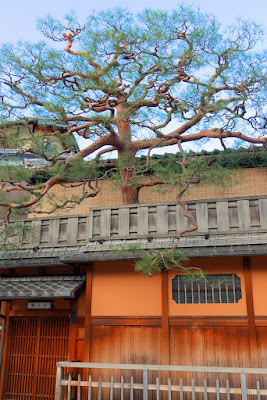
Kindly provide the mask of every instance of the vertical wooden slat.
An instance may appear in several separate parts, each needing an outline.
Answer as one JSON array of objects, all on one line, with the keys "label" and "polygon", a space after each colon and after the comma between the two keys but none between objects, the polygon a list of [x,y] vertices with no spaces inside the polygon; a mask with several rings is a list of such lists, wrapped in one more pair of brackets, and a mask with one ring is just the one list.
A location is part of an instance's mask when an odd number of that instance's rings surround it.
[{"label": "vertical wooden slat", "polygon": [[62,373],[62,369],[59,365],[57,368],[56,380],[55,395],[55,400],[61,400],[61,385]]},{"label": "vertical wooden slat", "polygon": [[49,234],[48,232],[49,240],[49,244],[52,246],[54,246],[58,244],[59,236],[59,219],[57,218],[53,219],[51,219],[49,225]]},{"label": "vertical wooden slat", "polygon": [[207,203],[196,203],[196,217],[198,228],[198,232],[207,232],[209,231],[208,222],[208,210]]},{"label": "vertical wooden slat", "polygon": [[145,207],[138,207],[138,236],[143,236],[148,235],[148,207],[144,206]]},{"label": "vertical wooden slat", "polygon": [[242,396],[242,400],[247,400],[247,393],[246,378],[246,374],[241,373],[240,375],[241,379],[241,388]]},{"label": "vertical wooden slat", "polygon": [[226,381],[227,398],[227,400],[230,400],[230,386],[228,378]]},{"label": "vertical wooden slat", "polygon": [[220,392],[219,379],[216,379],[216,399],[219,400],[220,400]]},{"label": "vertical wooden slat", "polygon": [[180,400],[183,400],[183,378],[180,378]]},{"label": "vertical wooden slat", "polygon": [[101,400],[102,398],[102,375],[99,376],[98,392],[98,400]]},{"label": "vertical wooden slat", "polygon": [[89,382],[88,389],[87,400],[91,400],[91,395],[92,381],[92,377],[89,373],[88,382]]},{"label": "vertical wooden slat", "polygon": [[229,215],[228,202],[224,201],[222,202],[218,202],[216,203],[217,215],[217,223],[218,231],[221,232],[225,232],[229,231]]},{"label": "vertical wooden slat", "polygon": [[168,365],[170,362],[170,345],[169,320],[168,297],[168,272],[167,270],[163,270],[162,269],[161,274],[162,308],[162,346],[161,357],[162,363]]},{"label": "vertical wooden slat", "polygon": [[131,376],[130,385],[130,400],[134,400],[134,378],[135,377]]},{"label": "vertical wooden slat", "polygon": [[77,395],[77,400],[81,400],[81,374],[78,374],[78,380]]},{"label": "vertical wooden slat", "polygon": [[39,246],[40,242],[41,230],[41,220],[35,220],[33,221],[32,222],[32,230],[33,228],[32,234],[32,238],[31,242],[33,245],[34,246]]},{"label": "vertical wooden slat", "polygon": [[195,400],[195,381],[193,377],[192,380],[192,400]]},{"label": "vertical wooden slat", "polygon": [[169,376],[168,381],[168,400],[171,400],[171,396],[172,398],[171,393],[171,379]]},{"label": "vertical wooden slat", "polygon": [[168,234],[168,210],[167,205],[163,205],[161,206],[157,206],[157,233],[160,235]]},{"label": "vertical wooden slat", "polygon": [[250,230],[251,226],[250,212],[249,207],[249,200],[238,200],[237,203],[238,216],[239,228],[241,231],[246,230]]},{"label": "vertical wooden slat", "polygon": [[251,360],[252,364],[251,367],[255,368],[259,367],[259,359],[258,350],[257,335],[255,321],[254,300],[253,296],[252,279],[251,268],[250,257],[246,256],[247,257],[243,257],[243,264],[244,276],[246,296],[247,313],[248,323],[248,327],[249,343]]},{"label": "vertical wooden slat", "polygon": [[78,217],[68,218],[67,236],[67,242],[69,245],[73,245],[77,244],[78,240]]},{"label": "vertical wooden slat", "polygon": [[177,232],[178,234],[184,230],[187,226],[187,220],[183,213],[182,207],[180,205],[176,205],[176,226]]},{"label": "vertical wooden slat", "polygon": [[101,210],[100,223],[100,236],[105,238],[106,237],[110,237],[111,219],[111,209],[103,209],[105,210]]},{"label": "vertical wooden slat", "polygon": [[121,398],[119,399],[124,400],[124,376],[121,376]]},{"label": "vertical wooden slat", "polygon": [[208,400],[207,383],[207,381],[205,378],[204,380],[204,400]]},{"label": "vertical wooden slat", "polygon": [[[86,279],[85,300],[85,316],[84,325],[85,331],[84,338],[84,345],[83,360],[84,362],[88,362],[90,361],[91,339],[91,312],[92,290],[92,280],[93,268],[93,264],[89,264],[87,268],[86,275]],[[86,373],[86,369],[84,369],[83,372],[83,378],[85,381]],[[89,392],[88,395],[89,397]]]},{"label": "vertical wooden slat", "polygon": [[265,198],[263,199],[259,199],[259,210],[260,218],[261,228],[263,229],[267,228],[267,199]]},{"label": "vertical wooden slat", "polygon": [[119,237],[129,236],[129,208],[127,207],[125,208],[123,208],[119,209],[119,216],[118,233]]},{"label": "vertical wooden slat", "polygon": [[260,388],[260,384],[259,381],[256,381],[256,385],[257,395],[257,400],[261,400]]},{"label": "vertical wooden slat", "polygon": [[148,400],[148,370],[143,370],[143,400]]},{"label": "vertical wooden slat", "polygon": [[160,400],[160,382],[159,377],[156,377],[156,399],[159,400]]},{"label": "vertical wooden slat", "polygon": [[68,386],[67,395],[67,400],[71,400],[71,383],[72,377],[71,373],[69,373],[68,378],[68,384],[67,388]]},{"label": "vertical wooden slat", "polygon": [[114,396],[114,375],[112,375],[111,378],[110,393],[110,400],[113,400]]}]

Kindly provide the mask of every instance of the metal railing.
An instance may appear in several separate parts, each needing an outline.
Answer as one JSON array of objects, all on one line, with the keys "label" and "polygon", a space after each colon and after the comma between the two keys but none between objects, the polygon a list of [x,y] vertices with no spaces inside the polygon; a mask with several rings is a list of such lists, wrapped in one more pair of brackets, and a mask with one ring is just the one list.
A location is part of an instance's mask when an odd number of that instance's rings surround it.
[{"label": "metal railing", "polygon": [[[170,400],[179,393],[180,400],[190,399],[195,400],[196,398],[206,400],[213,398],[217,400],[224,399],[230,400],[238,398],[245,400],[255,398],[259,400],[267,395],[267,369],[259,368],[210,367],[194,366],[154,365],[122,364],[89,363],[76,362],[58,362],[57,369],[55,400],[70,400],[74,398],[78,400],[104,399],[115,400],[113,399],[130,400],[138,399],[148,400],[152,395],[153,399],[159,400],[165,392],[164,399]],[[75,379],[69,369],[78,369],[79,372]],[[133,375],[138,371],[141,376],[138,383]],[[113,371],[109,379],[103,379],[103,374],[110,375],[109,370]],[[96,379],[95,370],[104,370]],[[123,374],[118,378],[119,371],[127,375],[127,380]],[[154,376],[149,380],[151,372]],[[116,374],[117,380],[113,375]]]}]

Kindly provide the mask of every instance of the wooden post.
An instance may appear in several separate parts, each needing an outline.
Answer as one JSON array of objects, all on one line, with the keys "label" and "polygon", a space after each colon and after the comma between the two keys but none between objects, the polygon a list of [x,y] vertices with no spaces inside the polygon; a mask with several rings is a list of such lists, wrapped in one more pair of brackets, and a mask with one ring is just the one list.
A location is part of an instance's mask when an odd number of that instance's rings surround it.
[{"label": "wooden post", "polygon": [[55,395],[55,400],[61,400],[61,384],[62,374],[62,370],[60,366],[57,366],[56,382]]},{"label": "wooden post", "polygon": [[93,269],[93,265],[94,264],[90,263],[87,268],[86,275],[86,287],[85,308],[85,315],[84,326],[85,330],[84,343],[84,352],[83,361],[85,362],[89,362],[90,360],[90,355],[91,333],[91,313],[92,291],[92,281]]},{"label": "wooden post", "polygon": [[[85,315],[84,326],[85,330],[84,337],[84,343],[83,362],[90,362],[91,335],[91,314],[92,292],[92,287],[93,267],[93,263],[91,263],[87,266],[86,275],[86,281],[85,304]],[[84,368],[82,372],[82,376],[83,380],[86,380],[91,371]],[[88,387],[87,392],[87,398],[91,397],[91,387]]]},{"label": "wooden post", "polygon": [[6,376],[7,366],[8,350],[10,339],[10,322],[9,318],[10,310],[10,303],[2,300],[1,305],[1,314],[5,316],[6,317],[5,338],[2,356],[2,362],[0,374],[0,398],[3,399],[5,398],[5,394],[6,382],[7,381]]},{"label": "wooden post", "polygon": [[143,373],[143,400],[148,400],[148,370],[145,370],[144,368]]},{"label": "wooden post", "polygon": [[245,256],[243,259],[243,264],[244,276],[246,295],[247,314],[248,324],[248,331],[250,351],[251,361],[251,367],[256,368],[260,366],[258,352],[257,336],[255,322],[254,306],[253,297],[252,281],[251,276],[251,265],[249,256]]},{"label": "wooden post", "polygon": [[169,365],[170,363],[170,348],[169,327],[169,321],[168,300],[168,271],[166,270],[162,270],[161,272],[161,276],[162,298],[162,349],[161,360],[162,364]]}]

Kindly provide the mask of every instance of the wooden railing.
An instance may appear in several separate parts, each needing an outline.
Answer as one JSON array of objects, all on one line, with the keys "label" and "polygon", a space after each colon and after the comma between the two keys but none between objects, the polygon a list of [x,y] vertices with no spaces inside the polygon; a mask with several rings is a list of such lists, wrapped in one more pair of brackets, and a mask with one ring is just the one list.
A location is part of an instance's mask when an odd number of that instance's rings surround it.
[{"label": "wooden railing", "polygon": [[[23,248],[42,247],[60,247],[84,245],[90,241],[136,239],[150,239],[176,236],[191,223],[184,217],[181,207],[174,203],[159,204],[136,204],[132,205],[100,208],[92,208],[88,215],[66,216],[19,221],[29,227],[29,231],[32,232],[22,246]],[[198,229],[188,236],[201,235],[208,236],[217,235],[226,235],[267,232],[267,196],[233,199],[204,200],[192,202],[187,202],[187,208],[196,219]]]},{"label": "wooden railing", "polygon": [[[168,400],[171,400],[173,395],[178,392],[181,400],[187,399],[189,393],[190,399],[195,400],[197,394],[199,399],[207,400],[211,395],[215,395],[217,400],[225,399],[239,398],[243,400],[247,400],[249,396],[256,396],[257,400],[267,395],[266,376],[267,378],[267,369],[250,368],[176,366],[121,364],[86,363],[78,362],[59,362],[57,365],[57,374],[55,396],[55,400],[71,400],[73,397],[78,400],[85,399],[89,400],[94,399],[125,399],[134,400],[138,392],[138,398],[145,400],[149,399],[151,393],[159,400],[163,392],[167,393]],[[119,371],[121,375],[121,371],[133,373],[139,371],[142,375],[141,381],[136,383],[132,374],[127,381],[123,374],[116,380],[113,374]],[[96,378],[95,369],[107,371],[112,370],[112,374],[109,380],[104,381],[102,373]],[[72,379],[72,373],[63,372],[68,368],[74,368],[84,372],[78,374],[76,379]],[[153,381],[149,379],[149,375],[153,370],[156,375]],[[161,377],[165,375],[165,382],[161,381]],[[197,378],[197,374],[201,374],[201,379]],[[256,376],[254,380],[249,377]],[[185,376],[189,374],[189,379]],[[208,382],[214,382],[214,385]],[[210,378],[214,375],[214,379]]]}]

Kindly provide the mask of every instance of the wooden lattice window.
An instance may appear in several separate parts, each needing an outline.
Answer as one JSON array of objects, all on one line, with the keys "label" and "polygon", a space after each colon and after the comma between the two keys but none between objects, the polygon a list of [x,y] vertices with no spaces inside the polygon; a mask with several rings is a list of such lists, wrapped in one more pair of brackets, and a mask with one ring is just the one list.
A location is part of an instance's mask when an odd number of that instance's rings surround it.
[{"label": "wooden lattice window", "polygon": [[204,278],[198,278],[190,279],[190,277],[185,275],[176,275],[172,280],[172,298],[177,304],[210,303],[237,303],[242,298],[241,287],[241,279],[235,274],[209,274]]}]

